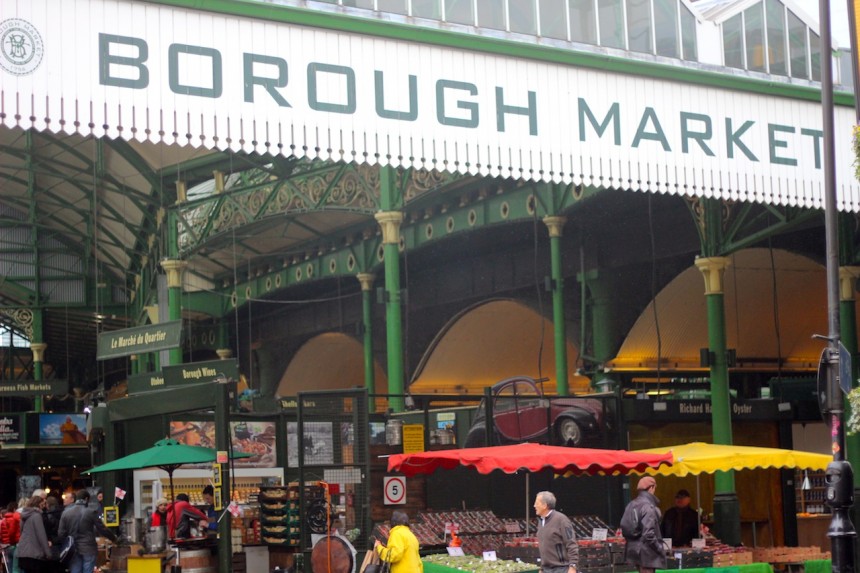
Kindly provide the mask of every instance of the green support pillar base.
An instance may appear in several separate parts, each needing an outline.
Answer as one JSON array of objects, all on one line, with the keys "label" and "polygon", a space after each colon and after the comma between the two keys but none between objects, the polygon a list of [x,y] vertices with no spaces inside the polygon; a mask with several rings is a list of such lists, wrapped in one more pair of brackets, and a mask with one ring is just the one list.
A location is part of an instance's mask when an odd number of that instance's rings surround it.
[{"label": "green support pillar base", "polygon": [[739,500],[736,493],[733,492],[729,493],[716,493],[713,501],[714,513],[714,535],[726,544],[732,546],[739,546],[741,542],[740,517],[740,509]]}]

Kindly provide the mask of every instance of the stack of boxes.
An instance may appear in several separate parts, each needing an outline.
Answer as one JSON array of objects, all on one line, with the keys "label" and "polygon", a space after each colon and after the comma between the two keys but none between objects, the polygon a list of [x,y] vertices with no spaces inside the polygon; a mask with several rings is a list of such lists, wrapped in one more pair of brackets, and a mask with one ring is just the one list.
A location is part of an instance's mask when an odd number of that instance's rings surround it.
[{"label": "stack of boxes", "polygon": [[775,564],[800,563],[812,560],[825,560],[831,558],[830,552],[822,552],[821,548],[817,546],[811,546],[807,547],[781,547],[759,548],[753,549],[753,560],[756,562],[765,562]]}]

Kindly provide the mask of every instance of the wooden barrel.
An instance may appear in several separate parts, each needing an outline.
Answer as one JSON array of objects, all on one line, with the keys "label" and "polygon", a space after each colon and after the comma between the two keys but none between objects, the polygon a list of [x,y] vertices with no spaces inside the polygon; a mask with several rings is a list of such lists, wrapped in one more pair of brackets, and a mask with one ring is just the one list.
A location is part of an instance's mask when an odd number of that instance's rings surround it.
[{"label": "wooden barrel", "polygon": [[[353,555],[347,543],[341,538],[334,536],[330,536],[321,539],[317,542],[312,551],[311,558],[311,570],[315,573],[351,573],[354,567],[353,560]],[[329,547],[331,554],[329,558]]]},{"label": "wooden barrel", "polygon": [[209,549],[195,549],[191,550],[179,550],[179,565],[182,569],[182,573],[216,573],[218,568],[217,555],[213,555]]}]

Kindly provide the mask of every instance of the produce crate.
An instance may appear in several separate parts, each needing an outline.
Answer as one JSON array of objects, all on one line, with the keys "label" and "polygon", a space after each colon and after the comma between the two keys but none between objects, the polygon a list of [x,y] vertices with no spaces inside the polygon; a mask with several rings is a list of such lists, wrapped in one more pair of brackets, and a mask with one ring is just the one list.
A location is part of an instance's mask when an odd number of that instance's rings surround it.
[{"label": "produce crate", "polygon": [[578,568],[587,569],[591,569],[607,567],[611,566],[611,558],[609,548],[605,543],[593,543],[579,542],[579,555]]},{"label": "produce crate", "polygon": [[714,555],[711,551],[700,549],[680,549],[673,549],[674,556],[679,557],[680,563],[680,567],[685,569],[714,567]]},{"label": "produce crate", "polygon": [[538,564],[540,556],[538,547],[518,546],[502,546],[497,552],[497,556],[502,559],[513,561],[519,560],[526,563],[531,563]]}]

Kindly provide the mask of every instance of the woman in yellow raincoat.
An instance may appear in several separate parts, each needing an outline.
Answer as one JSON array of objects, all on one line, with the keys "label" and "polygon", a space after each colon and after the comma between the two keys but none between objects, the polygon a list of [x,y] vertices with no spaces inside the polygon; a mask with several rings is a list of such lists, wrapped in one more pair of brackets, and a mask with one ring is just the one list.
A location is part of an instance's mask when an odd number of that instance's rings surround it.
[{"label": "woman in yellow raincoat", "polygon": [[374,547],[379,554],[381,559],[391,564],[391,573],[423,573],[423,564],[420,558],[418,540],[409,527],[409,519],[406,513],[399,510],[394,510],[390,522],[392,527],[388,539],[387,545],[383,545],[379,540],[375,540]]}]

